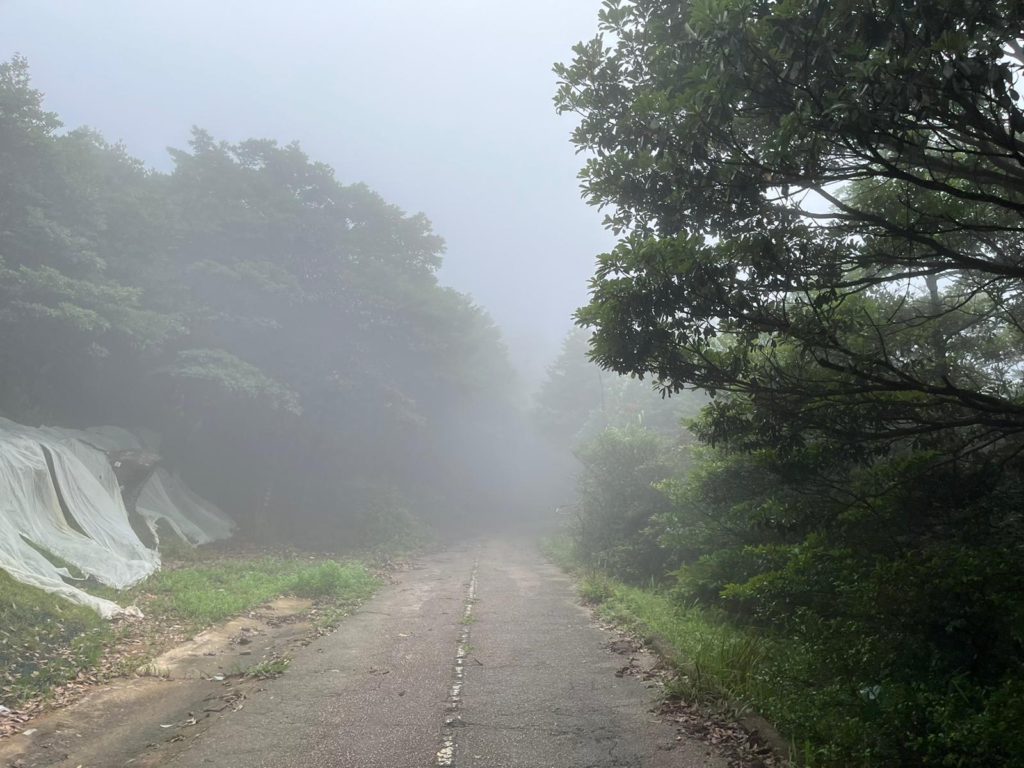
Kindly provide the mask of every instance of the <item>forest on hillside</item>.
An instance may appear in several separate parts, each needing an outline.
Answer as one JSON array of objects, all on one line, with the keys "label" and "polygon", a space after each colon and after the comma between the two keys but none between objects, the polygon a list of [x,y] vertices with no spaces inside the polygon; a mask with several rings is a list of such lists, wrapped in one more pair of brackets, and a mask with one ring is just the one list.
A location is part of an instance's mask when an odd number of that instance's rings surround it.
[{"label": "forest on hillside", "polygon": [[[692,685],[752,706],[779,724],[809,765],[1019,765],[1024,749],[1019,723],[1024,716],[1024,186],[1024,10],[1013,2],[684,2],[604,2],[598,36],[575,47],[573,60],[559,66],[558,108],[579,118],[573,141],[588,159],[581,175],[584,193],[619,238],[617,248],[601,256],[579,324],[590,332],[589,356],[606,371],[645,378],[689,412],[683,429],[636,419],[636,405],[578,396],[597,386],[599,368],[580,363],[553,367],[539,404],[576,439],[583,470],[568,524],[575,562],[591,574],[588,593],[610,610],[672,632],[698,651],[686,668]],[[664,597],[662,624],[650,601]],[[589,429],[596,413],[609,429]],[[699,631],[714,640],[699,649]]]},{"label": "forest on hillside", "polygon": [[154,171],[89,128],[66,130],[32,84],[27,60],[18,56],[0,66],[0,413],[16,422],[78,428],[111,424],[158,434],[162,458],[238,519],[249,536],[330,546],[369,545],[418,536],[421,531],[509,513],[508,474],[498,468],[525,462],[529,437],[520,414],[522,397],[496,327],[471,297],[440,285],[436,275],[445,245],[423,215],[408,215],[364,185],[340,183],[331,168],[307,157],[297,144],[282,146],[268,139],[223,143],[197,127],[186,149],[170,149],[171,171]]}]

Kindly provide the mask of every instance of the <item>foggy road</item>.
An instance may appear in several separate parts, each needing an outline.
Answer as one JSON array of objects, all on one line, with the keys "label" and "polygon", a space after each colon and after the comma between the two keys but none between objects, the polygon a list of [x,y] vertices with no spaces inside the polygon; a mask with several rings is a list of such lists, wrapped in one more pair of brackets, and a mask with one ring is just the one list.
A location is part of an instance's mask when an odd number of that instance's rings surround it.
[{"label": "foggy road", "polygon": [[242,711],[220,721],[161,765],[251,768],[255,766],[338,766],[368,768],[421,768],[432,765],[566,768],[580,766],[710,766],[726,764],[708,756],[706,745],[676,741],[676,732],[649,712],[653,694],[637,679],[614,676],[624,660],[604,647],[612,637],[594,626],[587,612],[575,603],[570,582],[552,566],[543,562],[530,543],[489,542],[429,557],[344,623],[338,631],[306,649],[284,676],[269,683]]},{"label": "foggy road", "polygon": [[[346,767],[521,768],[868,766],[1024,766],[1024,50],[1024,0],[890,2],[609,0],[278,2],[0,0],[0,768]],[[544,530],[551,559],[581,573],[579,588],[527,538]]]},{"label": "foggy road", "polygon": [[725,760],[710,753],[708,745],[684,739],[649,711],[657,693],[635,677],[615,675],[626,659],[606,648],[615,636],[593,625],[589,612],[577,604],[570,580],[541,558],[532,542],[489,541],[427,556],[342,623],[337,631],[299,650],[284,676],[262,683],[246,697],[242,710],[199,720],[197,726],[162,732],[146,721],[140,705],[116,717],[137,717],[140,723],[118,722],[124,734],[136,733],[135,744],[111,725],[105,738],[83,738],[79,747],[38,751],[20,764],[92,768],[115,765],[238,768],[270,767],[405,768],[487,766],[491,768],[666,767],[726,766]]}]

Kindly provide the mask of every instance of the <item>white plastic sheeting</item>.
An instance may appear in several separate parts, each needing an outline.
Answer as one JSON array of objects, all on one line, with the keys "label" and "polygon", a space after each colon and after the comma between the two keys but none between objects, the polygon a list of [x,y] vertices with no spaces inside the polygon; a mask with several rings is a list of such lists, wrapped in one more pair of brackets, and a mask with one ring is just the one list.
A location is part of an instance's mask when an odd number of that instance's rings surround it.
[{"label": "white plastic sheeting", "polygon": [[157,553],[145,548],[130,526],[123,504],[118,504],[71,451],[55,443],[48,444],[68,507],[76,511],[75,520],[89,536],[74,529],[63,514],[52,477],[40,442],[17,433],[5,433],[0,438],[0,566],[18,580],[60,595],[74,602],[92,607],[105,617],[116,615],[121,609],[110,601],[97,598],[64,582],[69,572],[53,565],[39,550],[43,550],[59,557],[100,582],[116,588],[124,588],[152,573],[160,565]]},{"label": "white plastic sheeting", "polygon": [[154,532],[158,522],[163,521],[182,539],[194,545],[202,544],[231,537],[235,525],[215,506],[193,492],[176,476],[159,467],[144,486],[138,500],[136,507],[139,513],[150,525]]},{"label": "white plastic sheeting", "polygon": [[[139,444],[127,431],[108,428],[85,432],[47,428],[29,428],[0,418],[0,567],[18,580],[88,606],[108,618],[123,611],[113,602],[95,597],[64,581],[72,576],[66,569],[56,567],[42,552],[53,554],[105,585],[120,589],[131,586],[160,567],[159,553],[146,547],[131,527],[116,477],[104,450],[135,447]],[[188,542],[203,543],[230,535],[232,525],[220,511],[188,490],[176,477],[162,471],[152,476],[142,491],[147,500],[143,516],[154,530],[158,519],[163,519]],[[67,519],[61,507],[62,498],[73,522]],[[52,474],[47,462],[47,451],[52,461]],[[122,444],[115,444],[114,433]]]},{"label": "white plastic sheeting", "polygon": [[[195,494],[179,477],[163,468],[158,468],[143,486],[136,503],[136,510],[145,521],[158,541],[157,525],[162,522],[178,537],[189,544],[198,545],[228,538],[233,534],[235,525],[217,506]],[[156,447],[147,444],[130,432],[119,427],[106,426],[90,429],[78,434],[78,440],[109,451],[124,450],[143,450]],[[104,456],[104,464],[109,468]]]}]

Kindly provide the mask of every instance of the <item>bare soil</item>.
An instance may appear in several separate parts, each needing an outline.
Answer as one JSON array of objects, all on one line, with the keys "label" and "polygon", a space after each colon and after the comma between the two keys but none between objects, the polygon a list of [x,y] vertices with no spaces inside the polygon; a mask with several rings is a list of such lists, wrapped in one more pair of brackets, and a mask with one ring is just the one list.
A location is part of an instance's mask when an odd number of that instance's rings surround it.
[{"label": "bare soil", "polygon": [[[121,640],[96,671],[58,689],[54,697],[5,716],[6,738],[0,738],[0,764],[12,768],[35,768],[39,766],[122,765],[130,759],[133,766],[147,765],[146,753],[157,744],[179,738],[185,730],[198,731],[208,727],[210,721],[244,708],[246,698],[262,686],[262,681],[246,677],[247,672],[270,660],[286,657],[295,649],[306,645],[319,634],[311,620],[312,602],[287,596],[188,638],[181,626],[134,620],[126,627]],[[126,676],[118,676],[117,670],[133,670]]]}]

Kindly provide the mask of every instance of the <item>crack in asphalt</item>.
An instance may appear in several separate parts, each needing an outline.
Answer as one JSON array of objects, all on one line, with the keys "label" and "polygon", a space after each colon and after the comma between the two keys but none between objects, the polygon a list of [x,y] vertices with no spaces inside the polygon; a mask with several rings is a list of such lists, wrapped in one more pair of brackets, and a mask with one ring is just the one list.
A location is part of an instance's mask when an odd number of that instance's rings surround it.
[{"label": "crack in asphalt", "polygon": [[456,744],[456,729],[465,725],[459,715],[462,699],[462,692],[465,676],[465,665],[468,651],[473,608],[476,599],[477,577],[479,561],[474,562],[464,601],[464,607],[461,622],[462,626],[456,648],[453,670],[453,679],[449,692],[447,707],[448,712],[442,728],[440,749],[436,753],[434,764],[440,768],[455,768]]}]

